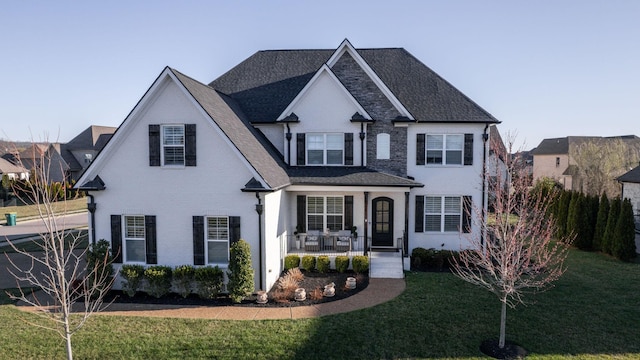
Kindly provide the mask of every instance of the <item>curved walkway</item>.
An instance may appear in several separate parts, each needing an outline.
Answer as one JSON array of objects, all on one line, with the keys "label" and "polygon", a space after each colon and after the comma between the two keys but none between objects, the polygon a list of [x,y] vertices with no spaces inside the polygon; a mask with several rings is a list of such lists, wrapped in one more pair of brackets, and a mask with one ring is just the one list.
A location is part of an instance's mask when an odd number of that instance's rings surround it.
[{"label": "curved walkway", "polygon": [[[254,320],[277,319],[292,319],[309,318],[348,312],[370,307],[392,300],[403,292],[406,286],[404,279],[370,279],[367,288],[347,298],[331,302],[305,306],[281,307],[220,306],[209,306],[158,305],[114,303],[98,314],[103,315],[180,318],[217,319],[222,320]],[[34,311],[33,307],[18,303],[19,308],[26,311]]]}]

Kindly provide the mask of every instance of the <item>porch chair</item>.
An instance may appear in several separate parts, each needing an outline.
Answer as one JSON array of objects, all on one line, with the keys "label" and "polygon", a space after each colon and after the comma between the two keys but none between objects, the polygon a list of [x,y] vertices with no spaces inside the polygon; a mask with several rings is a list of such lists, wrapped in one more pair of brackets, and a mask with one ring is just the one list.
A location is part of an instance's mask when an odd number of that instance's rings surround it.
[{"label": "porch chair", "polygon": [[316,230],[308,230],[307,233],[304,243],[305,252],[306,251],[319,251],[320,249],[320,231]]},{"label": "porch chair", "polygon": [[340,232],[339,230],[336,239],[336,251],[344,252],[352,250],[351,249],[351,232],[348,230],[341,230]]}]

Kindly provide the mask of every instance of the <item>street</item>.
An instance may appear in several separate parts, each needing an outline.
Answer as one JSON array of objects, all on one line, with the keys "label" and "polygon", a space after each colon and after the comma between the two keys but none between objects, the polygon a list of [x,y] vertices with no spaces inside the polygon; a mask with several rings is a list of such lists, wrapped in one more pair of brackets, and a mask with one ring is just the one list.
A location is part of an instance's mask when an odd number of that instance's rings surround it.
[{"label": "street", "polygon": [[[41,219],[37,219],[22,221],[18,217],[18,223],[14,226],[0,226],[0,246],[5,244],[7,239],[12,240],[35,236],[39,234],[47,231],[44,221]],[[88,226],[88,212],[80,212],[61,217],[58,224],[60,228],[69,229],[83,228]]]}]

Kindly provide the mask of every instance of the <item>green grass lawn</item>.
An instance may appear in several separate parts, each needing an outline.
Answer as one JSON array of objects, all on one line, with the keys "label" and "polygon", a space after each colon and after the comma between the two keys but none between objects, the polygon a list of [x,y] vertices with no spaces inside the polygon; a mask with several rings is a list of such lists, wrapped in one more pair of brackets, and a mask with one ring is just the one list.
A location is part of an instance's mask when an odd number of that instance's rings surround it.
[{"label": "green grass lawn", "polygon": [[[500,305],[492,294],[468,284],[447,273],[407,273],[407,290],[396,299],[372,308],[349,313],[311,319],[260,321],[233,321],[166,319],[133,317],[94,316],[74,338],[74,353],[78,359],[303,359],[395,359],[399,358],[454,359],[469,359],[484,358],[478,349],[481,340],[498,336]],[[550,291],[529,298],[537,303],[508,311],[507,338],[520,344],[531,352],[530,359],[640,359],[640,264],[619,262],[600,254],[572,251],[567,261],[568,271]],[[41,322],[35,315],[23,312],[10,305],[2,305],[0,309],[0,334],[4,334],[0,348],[0,358],[30,358],[41,359],[64,358],[63,340],[52,333],[26,324],[24,320]]]},{"label": "green grass lawn", "polygon": [[[2,214],[2,222],[4,225],[6,218],[5,220],[4,214],[9,213],[17,213],[18,220],[22,218],[35,217],[39,216],[39,213],[37,205],[26,205],[22,206],[5,207],[1,208]],[[78,199],[56,202],[54,206],[55,211],[60,212],[73,212],[87,209],[87,198],[78,198]]]}]

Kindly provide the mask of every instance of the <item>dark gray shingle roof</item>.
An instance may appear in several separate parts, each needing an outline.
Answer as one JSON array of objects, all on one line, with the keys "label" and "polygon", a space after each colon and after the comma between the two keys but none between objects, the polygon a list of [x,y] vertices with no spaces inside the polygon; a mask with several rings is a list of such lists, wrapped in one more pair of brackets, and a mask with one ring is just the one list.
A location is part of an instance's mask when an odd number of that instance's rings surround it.
[{"label": "dark gray shingle roof", "polygon": [[[335,50],[272,50],[258,52],[212,82],[208,85],[230,96],[240,105],[251,122],[273,122],[279,116],[316,72],[329,58]],[[386,49],[362,49],[356,50],[417,121],[428,122],[500,122],[450,84],[402,48],[388,48]]]},{"label": "dark gray shingle roof", "polygon": [[640,183],[640,166],[639,166],[635,168],[617,178],[618,181],[623,182],[636,183]]},{"label": "dark gray shingle roof", "polygon": [[424,185],[413,180],[392,175],[378,172],[374,170],[360,167],[292,167],[287,170],[293,185],[319,185],[342,186],[373,186],[396,187],[422,187]]}]

